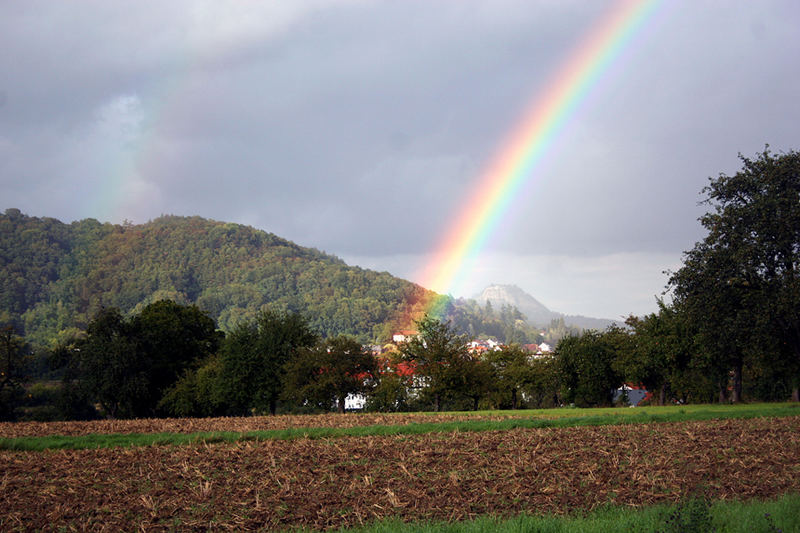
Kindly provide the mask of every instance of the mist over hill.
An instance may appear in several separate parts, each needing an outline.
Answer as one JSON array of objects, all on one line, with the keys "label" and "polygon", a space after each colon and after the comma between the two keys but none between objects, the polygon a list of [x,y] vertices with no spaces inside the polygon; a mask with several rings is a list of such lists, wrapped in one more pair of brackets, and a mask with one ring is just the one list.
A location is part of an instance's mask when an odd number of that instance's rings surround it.
[{"label": "mist over hill", "polygon": [[543,327],[548,325],[551,321],[563,319],[566,325],[584,329],[590,329],[603,330],[615,322],[609,319],[587,317],[579,315],[567,315],[552,311],[532,296],[515,285],[507,285],[496,284],[486,287],[475,299],[484,306],[487,302],[498,308],[504,305],[515,307],[521,311],[532,325]]}]

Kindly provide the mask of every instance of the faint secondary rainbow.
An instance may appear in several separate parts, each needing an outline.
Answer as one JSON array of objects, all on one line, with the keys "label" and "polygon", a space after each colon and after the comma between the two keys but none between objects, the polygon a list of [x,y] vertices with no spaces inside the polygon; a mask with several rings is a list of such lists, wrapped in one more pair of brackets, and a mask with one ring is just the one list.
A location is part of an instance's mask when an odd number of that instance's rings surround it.
[{"label": "faint secondary rainbow", "polygon": [[[650,17],[657,7],[659,0],[623,0],[618,2],[600,22],[594,26],[583,42],[579,45],[546,87],[543,93],[537,97],[486,170],[437,248],[433,259],[414,277],[423,286],[445,296],[462,282],[470,265],[478,255],[524,183],[534,178],[537,166],[595,85]],[[436,303],[431,301],[425,310],[430,310]]]}]

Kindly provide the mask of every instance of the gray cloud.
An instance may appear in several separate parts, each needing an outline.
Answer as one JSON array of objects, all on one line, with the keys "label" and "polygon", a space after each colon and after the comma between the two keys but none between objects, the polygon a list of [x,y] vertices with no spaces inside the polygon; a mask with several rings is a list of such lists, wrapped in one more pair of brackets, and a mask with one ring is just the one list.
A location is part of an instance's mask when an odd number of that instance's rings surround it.
[{"label": "gray cloud", "polygon": [[[166,212],[243,222],[380,269],[399,258],[422,258],[437,244],[486,167],[532,101],[611,3],[507,1],[499,2],[382,2],[334,1],[269,3],[171,2],[3,3],[0,13],[0,175],[5,206],[68,220],[89,217],[142,222]],[[769,143],[775,150],[798,148],[800,75],[794,65],[800,54],[800,9],[794,1],[664,3],[643,31],[597,82],[499,223],[484,253],[504,256],[509,276],[524,277],[524,256],[570,257],[575,263],[611,257],[677,257],[703,235],[697,223],[699,192],[709,176],[738,170],[737,153],[752,155]],[[567,268],[583,285],[608,283],[601,273]],[[525,279],[495,279],[524,286]],[[631,263],[629,279],[641,279]],[[625,292],[622,274],[613,283]],[[610,309],[606,317],[628,313]]]}]

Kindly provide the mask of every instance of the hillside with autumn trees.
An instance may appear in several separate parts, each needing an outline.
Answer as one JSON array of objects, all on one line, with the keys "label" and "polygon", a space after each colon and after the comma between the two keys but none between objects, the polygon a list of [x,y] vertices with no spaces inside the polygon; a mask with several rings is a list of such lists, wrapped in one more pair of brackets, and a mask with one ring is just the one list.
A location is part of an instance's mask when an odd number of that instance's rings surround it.
[{"label": "hillside with autumn trees", "polygon": [[[270,233],[247,226],[195,217],[163,216],[144,224],[111,224],[88,219],[67,223],[54,219],[28,216],[15,209],[7,209],[0,219],[0,321],[11,325],[31,343],[49,347],[83,329],[102,308],[116,308],[131,316],[153,302],[168,299],[184,305],[195,304],[209,315],[223,331],[231,331],[238,323],[254,318],[261,310],[300,313],[308,320],[310,327],[323,336],[348,334],[364,342],[385,342],[400,322],[436,295],[415,284],[383,272],[377,272],[348,265],[335,256],[301,246]],[[508,341],[533,342],[536,334],[516,309],[488,310],[471,301],[443,299],[442,311],[464,331],[498,337]]]}]

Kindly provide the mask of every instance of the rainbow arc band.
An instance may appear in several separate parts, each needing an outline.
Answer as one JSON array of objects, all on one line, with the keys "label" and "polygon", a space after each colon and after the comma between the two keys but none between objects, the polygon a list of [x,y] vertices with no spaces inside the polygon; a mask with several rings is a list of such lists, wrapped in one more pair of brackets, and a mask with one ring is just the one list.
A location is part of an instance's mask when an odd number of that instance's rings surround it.
[{"label": "rainbow arc band", "polygon": [[[585,38],[562,65],[543,92],[538,94],[477,182],[467,200],[437,246],[432,260],[420,270],[415,277],[421,285],[441,295],[449,294],[462,283],[473,263],[524,184],[536,178],[536,170],[562,131],[575,116],[581,105],[613,63],[652,17],[661,2],[657,0],[622,0],[617,2],[599,22],[595,24]],[[436,307],[441,305],[441,297],[432,297],[430,302],[422,308],[427,312],[435,315]]]}]

